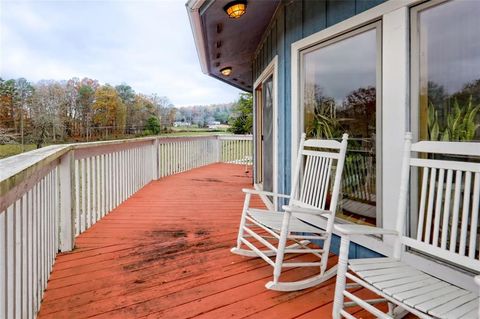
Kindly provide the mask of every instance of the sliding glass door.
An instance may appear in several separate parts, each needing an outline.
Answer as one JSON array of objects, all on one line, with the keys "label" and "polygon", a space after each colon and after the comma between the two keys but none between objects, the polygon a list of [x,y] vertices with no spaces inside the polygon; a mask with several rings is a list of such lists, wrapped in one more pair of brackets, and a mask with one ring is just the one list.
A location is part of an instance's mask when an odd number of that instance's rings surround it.
[{"label": "sliding glass door", "polygon": [[273,160],[274,162],[273,145],[274,141],[273,136],[274,111],[273,106],[273,75],[270,75],[255,88],[256,122],[256,183],[262,186],[262,189],[268,191],[273,191]]}]

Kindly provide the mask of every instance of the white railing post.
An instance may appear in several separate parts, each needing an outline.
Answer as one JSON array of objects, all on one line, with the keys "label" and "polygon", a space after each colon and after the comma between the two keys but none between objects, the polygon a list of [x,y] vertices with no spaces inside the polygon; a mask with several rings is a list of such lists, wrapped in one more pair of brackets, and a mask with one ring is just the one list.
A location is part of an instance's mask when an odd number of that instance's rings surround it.
[{"label": "white railing post", "polygon": [[221,162],[222,160],[222,142],[221,137],[217,135],[216,138],[216,152],[217,156],[216,158],[216,162]]},{"label": "white railing post", "polygon": [[60,165],[59,169],[60,177],[60,227],[59,243],[60,251],[64,252],[66,251],[70,251],[74,248],[75,228],[75,214],[74,209],[75,205],[74,172],[74,161],[73,150],[65,154],[60,160]]},{"label": "white railing post", "polygon": [[156,180],[160,179],[160,157],[159,146],[159,142],[158,138],[155,138],[154,143],[154,148],[153,146],[154,152],[153,156],[154,170],[155,170],[154,175],[153,175]]}]

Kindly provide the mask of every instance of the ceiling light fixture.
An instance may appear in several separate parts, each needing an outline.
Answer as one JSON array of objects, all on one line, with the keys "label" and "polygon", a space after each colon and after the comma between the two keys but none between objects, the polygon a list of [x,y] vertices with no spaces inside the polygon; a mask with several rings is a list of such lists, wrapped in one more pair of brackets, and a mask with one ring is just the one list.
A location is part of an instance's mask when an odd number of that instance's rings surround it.
[{"label": "ceiling light fixture", "polygon": [[234,19],[238,19],[239,18],[246,13],[247,1],[245,0],[238,0],[228,3],[224,8],[224,10],[230,18]]},{"label": "ceiling light fixture", "polygon": [[224,68],[223,68],[219,71],[223,74],[221,75],[228,76],[232,73],[232,67],[226,67]]}]

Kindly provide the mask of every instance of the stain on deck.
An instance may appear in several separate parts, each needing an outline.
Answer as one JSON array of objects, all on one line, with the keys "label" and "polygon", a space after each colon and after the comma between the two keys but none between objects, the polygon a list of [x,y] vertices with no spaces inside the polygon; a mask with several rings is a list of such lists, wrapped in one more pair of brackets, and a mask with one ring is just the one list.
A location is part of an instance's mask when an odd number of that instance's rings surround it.
[{"label": "stain on deck", "polygon": [[[243,165],[215,164],[151,182],[76,239],[76,248],[73,252],[61,254],[57,257],[39,314],[39,318],[215,318],[330,318],[334,288],[333,279],[320,286],[302,291],[285,293],[266,290],[264,284],[271,279],[272,268],[262,260],[243,257],[231,254],[229,249],[234,245],[244,197],[240,189],[251,186],[251,175],[245,174]],[[291,280],[306,277],[312,274],[313,269],[302,268],[285,270],[282,279]],[[358,318],[367,318],[361,313],[357,313]],[[256,205],[262,205],[257,199]]]}]

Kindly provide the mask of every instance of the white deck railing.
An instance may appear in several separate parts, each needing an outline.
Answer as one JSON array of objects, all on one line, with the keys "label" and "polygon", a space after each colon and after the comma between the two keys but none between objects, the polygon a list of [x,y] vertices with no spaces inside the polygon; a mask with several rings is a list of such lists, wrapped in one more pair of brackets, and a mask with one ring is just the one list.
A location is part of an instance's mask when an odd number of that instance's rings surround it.
[{"label": "white deck railing", "polygon": [[221,146],[221,162],[239,164],[245,164],[252,165],[253,163],[252,148],[253,150],[253,142],[252,138],[246,138],[242,136],[221,136],[220,139],[221,143],[220,148]]},{"label": "white deck railing", "polygon": [[248,164],[252,162],[252,136],[206,136],[198,137],[148,138],[52,146],[0,160],[0,318],[34,318],[38,311],[57,252],[73,250],[75,237],[86,230],[135,192],[151,181],[169,175],[217,162]]}]

